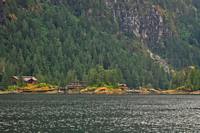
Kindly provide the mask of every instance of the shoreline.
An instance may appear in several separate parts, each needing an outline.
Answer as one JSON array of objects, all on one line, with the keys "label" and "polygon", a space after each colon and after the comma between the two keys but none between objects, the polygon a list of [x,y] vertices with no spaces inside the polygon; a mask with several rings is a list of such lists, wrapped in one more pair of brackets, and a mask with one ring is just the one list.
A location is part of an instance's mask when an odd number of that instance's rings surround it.
[{"label": "shoreline", "polygon": [[172,89],[157,89],[146,87],[140,87],[136,89],[131,89],[126,86],[116,86],[118,87],[110,86],[93,86],[79,87],[69,88],[65,88],[44,83],[41,83],[37,84],[28,84],[24,86],[21,87],[17,86],[12,86],[7,88],[9,89],[0,90],[0,95],[7,94],[66,94],[71,95],[76,94],[99,95],[121,95],[126,94],[149,95],[200,95],[200,90],[194,90],[183,86],[178,88]]},{"label": "shoreline", "polygon": [[181,90],[174,89],[164,90],[160,90],[152,89],[142,88],[144,89],[132,90],[126,90],[114,89],[110,91],[103,91],[97,92],[93,91],[91,92],[87,92],[75,91],[76,92],[71,91],[66,92],[57,90],[47,91],[41,91],[43,90],[37,91],[31,91],[27,92],[25,91],[0,91],[0,95],[15,94],[58,94],[75,95],[200,95],[200,90],[195,91]]}]

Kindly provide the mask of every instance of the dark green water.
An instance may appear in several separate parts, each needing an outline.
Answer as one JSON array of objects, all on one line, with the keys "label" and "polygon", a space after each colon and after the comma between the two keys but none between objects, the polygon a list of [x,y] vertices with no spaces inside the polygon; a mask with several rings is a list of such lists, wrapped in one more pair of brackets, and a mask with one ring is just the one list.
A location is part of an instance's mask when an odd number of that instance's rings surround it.
[{"label": "dark green water", "polygon": [[25,132],[65,132],[69,133],[74,132],[82,133],[87,132],[91,133],[106,132],[120,133],[121,132],[200,132],[200,96],[165,96],[167,95],[156,96],[152,95],[148,96],[128,95],[122,96],[100,96],[78,95],[69,96],[65,95],[0,95],[0,132],[16,132],[20,133]]}]

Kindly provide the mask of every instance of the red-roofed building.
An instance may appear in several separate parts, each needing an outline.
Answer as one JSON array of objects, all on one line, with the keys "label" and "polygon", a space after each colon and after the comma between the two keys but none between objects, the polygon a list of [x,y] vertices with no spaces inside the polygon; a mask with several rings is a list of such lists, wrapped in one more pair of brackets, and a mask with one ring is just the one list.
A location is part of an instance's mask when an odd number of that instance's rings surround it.
[{"label": "red-roofed building", "polygon": [[36,80],[38,79],[33,76],[13,76],[11,77],[11,81],[13,84],[17,84],[19,82],[28,83],[29,84],[33,84],[37,83],[38,80]]}]

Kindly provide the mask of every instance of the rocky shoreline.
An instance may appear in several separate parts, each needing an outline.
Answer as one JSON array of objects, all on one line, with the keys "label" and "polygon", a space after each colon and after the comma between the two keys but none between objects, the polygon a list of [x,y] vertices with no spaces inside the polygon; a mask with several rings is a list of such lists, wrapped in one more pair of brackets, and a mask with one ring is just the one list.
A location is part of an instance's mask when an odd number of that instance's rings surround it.
[{"label": "rocky shoreline", "polygon": [[48,90],[40,89],[42,90],[36,89],[38,90],[24,90],[20,89],[13,91],[0,91],[0,95],[3,94],[86,94],[103,95],[117,95],[130,94],[147,95],[200,95],[200,90],[195,91],[188,89],[183,89],[181,88],[164,90],[149,88],[142,88],[136,89],[130,90],[132,89],[115,88],[99,87],[86,87],[88,88],[73,90],[61,91],[57,88],[52,88]]},{"label": "rocky shoreline", "polygon": [[135,94],[148,95],[152,94],[159,95],[200,95],[200,90],[196,90],[196,91],[194,90],[182,88],[172,89],[163,90],[150,88],[142,88],[140,89],[134,90],[130,90],[129,93]]}]

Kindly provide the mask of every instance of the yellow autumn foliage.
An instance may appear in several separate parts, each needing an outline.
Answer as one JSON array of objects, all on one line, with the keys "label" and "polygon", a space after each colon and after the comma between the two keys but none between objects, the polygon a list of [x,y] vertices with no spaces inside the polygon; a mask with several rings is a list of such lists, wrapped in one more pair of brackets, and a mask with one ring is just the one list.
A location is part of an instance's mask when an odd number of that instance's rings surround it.
[{"label": "yellow autumn foliage", "polygon": [[58,89],[56,88],[58,87],[54,86],[48,84],[42,83],[38,84],[28,84],[24,87],[21,88],[22,91],[36,92],[41,91],[53,91]]}]

